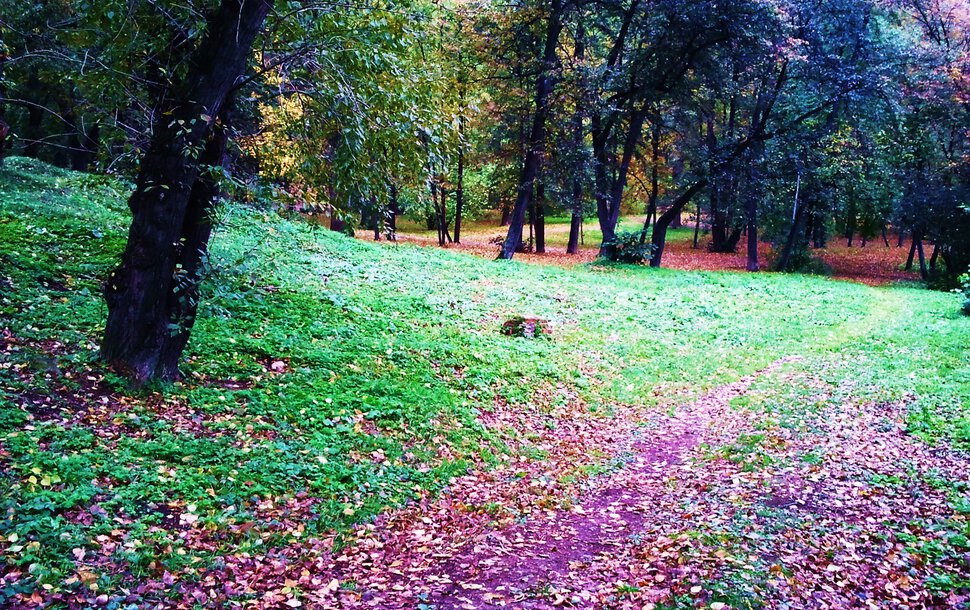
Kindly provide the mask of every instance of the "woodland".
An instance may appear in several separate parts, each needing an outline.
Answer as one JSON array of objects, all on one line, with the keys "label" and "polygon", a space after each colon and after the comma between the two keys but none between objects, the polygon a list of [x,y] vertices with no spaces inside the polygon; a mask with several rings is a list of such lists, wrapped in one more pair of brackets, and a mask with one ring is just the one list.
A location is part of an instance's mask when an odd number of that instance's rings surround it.
[{"label": "woodland", "polygon": [[970,2],[957,0],[0,0],[0,608],[76,608],[685,609],[970,608]]}]

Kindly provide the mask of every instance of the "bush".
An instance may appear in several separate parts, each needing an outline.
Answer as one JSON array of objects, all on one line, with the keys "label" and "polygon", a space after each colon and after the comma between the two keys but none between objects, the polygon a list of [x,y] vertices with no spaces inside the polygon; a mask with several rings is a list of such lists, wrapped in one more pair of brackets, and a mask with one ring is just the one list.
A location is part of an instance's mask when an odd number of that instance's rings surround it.
[{"label": "bush", "polygon": [[613,253],[612,260],[620,263],[637,264],[643,264],[650,261],[653,255],[653,244],[649,242],[641,243],[642,232],[638,231],[633,231],[629,232],[617,232],[614,239],[603,243],[604,245],[611,246]]},{"label": "bush", "polygon": [[964,301],[962,305],[962,312],[966,315],[970,316],[970,274],[964,274],[958,277],[959,288],[956,291],[964,296]]},{"label": "bush", "polygon": [[[806,245],[796,246],[790,255],[787,267],[781,271],[789,272],[827,276],[832,274],[832,268],[820,259],[813,256],[812,250]],[[769,266],[773,269],[777,264],[777,258],[780,254],[782,246],[777,244]]]}]

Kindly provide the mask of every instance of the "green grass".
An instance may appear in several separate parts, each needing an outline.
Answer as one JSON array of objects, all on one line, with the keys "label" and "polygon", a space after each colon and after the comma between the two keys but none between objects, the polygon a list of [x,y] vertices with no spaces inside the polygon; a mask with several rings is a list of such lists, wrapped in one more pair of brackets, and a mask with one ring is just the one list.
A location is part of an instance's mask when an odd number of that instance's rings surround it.
[{"label": "green grass", "polygon": [[[970,319],[959,316],[955,295],[905,288],[878,288],[795,275],[690,272],[611,266],[565,269],[492,261],[435,249],[367,244],[276,213],[269,204],[231,205],[222,210],[212,246],[213,272],[205,284],[204,305],[186,354],[185,383],[132,392],[96,360],[106,311],[98,286],[118,259],[127,230],[126,185],[116,180],[61,171],[26,159],[10,158],[0,170],[0,320],[5,340],[0,356],[0,533],[6,560],[56,590],[75,569],[74,550],[96,547],[95,537],[124,531],[115,557],[130,568],[130,575],[97,574],[103,590],[156,569],[158,560],[173,572],[212,558],[184,545],[155,506],[173,505],[218,529],[255,521],[254,535],[227,537],[212,553],[294,543],[293,532],[276,529],[259,505],[314,498],[313,518],[301,536],[324,534],[444,486],[474,459],[491,460],[509,448],[477,423],[476,414],[492,409],[496,395],[526,411],[540,411],[533,392],[546,383],[575,388],[598,416],[609,417],[611,404],[668,402],[678,389],[697,391],[735,380],[787,355],[802,354],[832,378],[847,378],[846,391],[887,398],[914,395],[911,431],[928,440],[970,444],[970,376],[966,348],[970,341]],[[517,313],[541,316],[553,322],[552,340],[535,341],[500,335],[501,322]],[[30,414],[24,404],[50,397],[53,414]],[[87,414],[64,426],[55,408]]]},{"label": "green grass", "polygon": [[[546,231],[546,246],[551,249],[557,248],[563,249],[567,246],[571,219],[567,216],[545,217]],[[487,237],[504,236],[508,227],[499,227],[497,218],[487,218],[462,223],[462,236],[480,239]],[[428,230],[424,224],[404,218],[398,221],[398,230],[404,233],[429,239],[437,239],[436,229]],[[602,239],[602,233],[597,220],[593,217],[585,220],[582,233],[583,243],[587,247],[598,247]],[[642,214],[621,219],[617,227],[617,231],[638,231],[642,229],[645,218]],[[668,242],[681,241],[692,241],[694,229],[685,225],[680,228],[669,229],[667,235]]]}]

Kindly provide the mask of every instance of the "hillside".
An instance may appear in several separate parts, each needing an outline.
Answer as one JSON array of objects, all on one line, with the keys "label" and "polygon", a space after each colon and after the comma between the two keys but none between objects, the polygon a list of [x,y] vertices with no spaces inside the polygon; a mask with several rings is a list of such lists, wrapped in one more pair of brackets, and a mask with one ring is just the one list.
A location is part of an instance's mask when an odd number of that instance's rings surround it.
[{"label": "hillside", "polygon": [[[970,571],[966,562],[970,493],[964,449],[970,446],[970,319],[959,316],[957,297],[908,285],[877,287],[800,275],[693,272],[588,264],[568,269],[508,262],[404,244],[368,244],[280,214],[267,202],[221,209],[200,313],[179,384],[133,389],[96,360],[106,310],[98,291],[125,244],[127,186],[109,178],[68,172],[12,157],[0,169],[0,477],[1,605],[8,607],[300,607],[473,607],[516,598],[520,608],[567,603],[582,607],[777,607],[865,599],[888,608],[901,599],[939,608],[964,601]],[[623,522],[616,552],[599,561],[594,546],[546,566],[540,583],[499,582],[471,565],[503,566],[489,540],[520,540],[501,555],[551,555],[521,543],[585,507]],[[503,322],[522,313],[549,319],[552,334],[532,340],[500,334]],[[600,531],[600,522],[567,522],[568,527]],[[626,496],[624,510],[605,510]]]}]

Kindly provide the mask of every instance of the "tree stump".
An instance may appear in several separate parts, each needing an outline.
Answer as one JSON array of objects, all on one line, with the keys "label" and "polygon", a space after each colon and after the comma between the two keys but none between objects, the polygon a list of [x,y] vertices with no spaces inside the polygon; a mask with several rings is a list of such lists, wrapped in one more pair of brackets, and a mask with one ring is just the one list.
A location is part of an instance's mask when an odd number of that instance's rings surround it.
[{"label": "tree stump", "polygon": [[551,334],[551,328],[548,321],[542,318],[531,316],[515,316],[504,322],[501,329],[502,334],[515,337],[534,338]]}]

